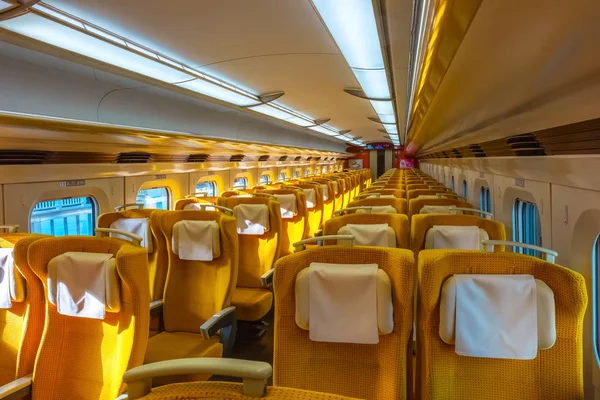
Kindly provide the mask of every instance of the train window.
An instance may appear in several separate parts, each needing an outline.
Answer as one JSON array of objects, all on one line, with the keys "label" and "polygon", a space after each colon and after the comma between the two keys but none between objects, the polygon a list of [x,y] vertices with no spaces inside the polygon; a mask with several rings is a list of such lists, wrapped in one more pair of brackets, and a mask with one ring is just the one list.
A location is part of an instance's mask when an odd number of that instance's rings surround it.
[{"label": "train window", "polygon": [[592,308],[593,322],[592,326],[595,357],[598,364],[600,367],[600,321],[599,308],[600,304],[598,303],[599,299],[599,292],[600,278],[598,270],[600,261],[600,235],[598,235],[595,240],[592,252]]},{"label": "train window", "polygon": [[169,210],[170,206],[170,193],[168,187],[158,187],[156,188],[139,190],[137,195],[136,202],[144,204],[144,208],[165,210]]},{"label": "train window", "polygon": [[207,181],[209,182],[200,182],[196,184],[196,194],[202,193],[206,193],[206,196],[211,197],[213,197],[217,195],[218,191],[218,187],[216,182],[212,181]]},{"label": "train window", "polygon": [[76,235],[94,236],[94,223],[96,219],[97,211],[96,200],[92,197],[78,197],[44,201],[40,202],[35,205],[30,218],[31,230],[32,233],[45,234],[57,236]]},{"label": "train window", "polygon": [[282,181],[286,181],[288,178],[286,173],[285,172],[281,172],[279,176],[279,180]]},{"label": "train window", "polygon": [[487,187],[482,186],[480,190],[480,210],[488,212],[492,212],[491,195],[490,189]]},{"label": "train window", "polygon": [[240,190],[247,189],[248,187],[248,179],[245,177],[239,177],[234,180],[233,187],[234,190]]},{"label": "train window", "polygon": [[468,192],[467,181],[465,180],[463,180],[462,185],[462,194],[465,199],[467,198]]},{"label": "train window", "polygon": [[[513,208],[513,240],[517,242],[525,243],[538,246],[541,246],[541,229],[539,213],[537,206],[533,203],[525,201],[520,199],[516,199]],[[520,248],[515,247],[513,251],[533,256],[539,257],[540,255],[538,251]]]},{"label": "train window", "polygon": [[261,185],[270,184],[270,175],[268,174],[263,174],[260,179],[260,183]]},{"label": "train window", "polygon": [[300,172],[296,170],[295,172],[294,170],[293,177],[295,178],[299,178],[300,176]]},{"label": "train window", "polygon": [[454,193],[455,191],[455,180],[453,175],[451,178],[451,189]]}]

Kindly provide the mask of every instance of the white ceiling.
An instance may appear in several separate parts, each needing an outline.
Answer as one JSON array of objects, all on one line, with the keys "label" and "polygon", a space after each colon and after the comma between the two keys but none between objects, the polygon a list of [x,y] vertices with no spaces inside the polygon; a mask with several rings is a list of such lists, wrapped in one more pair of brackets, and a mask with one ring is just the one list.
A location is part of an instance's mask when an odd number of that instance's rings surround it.
[{"label": "white ceiling", "polygon": [[[365,141],[384,141],[379,125],[366,119],[376,115],[368,102],[344,93],[344,87],[358,87],[358,83],[309,0],[221,0],[217,1],[179,0],[170,1],[146,0],[45,0],[49,4],[192,66],[200,67],[205,71],[257,94],[281,91],[286,92],[279,102],[316,119],[331,118],[329,124],[339,129],[350,129],[353,136],[362,136]],[[387,25],[400,133],[405,125],[405,102],[412,0],[396,1],[381,1]]]}]

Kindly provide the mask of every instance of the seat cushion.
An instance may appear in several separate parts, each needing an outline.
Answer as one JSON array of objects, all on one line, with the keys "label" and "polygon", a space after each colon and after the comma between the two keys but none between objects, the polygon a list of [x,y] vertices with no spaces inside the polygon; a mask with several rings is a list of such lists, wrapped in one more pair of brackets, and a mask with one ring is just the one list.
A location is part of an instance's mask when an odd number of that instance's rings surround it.
[{"label": "seat cushion", "polygon": [[249,321],[256,321],[261,319],[268,313],[271,308],[273,300],[273,295],[268,289],[256,288],[245,288],[237,287],[234,291],[231,303],[236,307],[236,317],[238,320]]},{"label": "seat cushion", "polygon": [[[212,337],[208,340],[203,339],[198,329],[198,333],[180,332],[163,332],[150,338],[149,339],[144,361],[144,364],[168,360],[184,358],[222,357],[223,347],[219,340],[218,336]],[[153,386],[159,386],[171,383],[189,381],[201,381],[209,379],[210,375],[184,375],[153,379]]]}]

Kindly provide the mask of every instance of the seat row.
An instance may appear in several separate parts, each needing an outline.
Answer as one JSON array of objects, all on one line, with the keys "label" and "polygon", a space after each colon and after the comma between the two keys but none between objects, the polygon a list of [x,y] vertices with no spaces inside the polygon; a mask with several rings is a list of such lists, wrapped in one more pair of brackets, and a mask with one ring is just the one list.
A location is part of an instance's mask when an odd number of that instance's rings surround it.
[{"label": "seat row", "polygon": [[[547,261],[519,254],[460,250],[425,250],[420,254],[416,273],[413,252],[404,249],[334,246],[313,247],[279,259],[275,268],[275,335],[273,367],[274,388],[267,391],[272,398],[315,398],[406,399],[414,395],[421,399],[482,398],[583,398],[582,367],[582,323],[587,301],[583,276]],[[242,361],[186,358],[141,366],[148,343],[149,291],[146,269],[146,249],[118,239],[79,237],[49,238],[38,235],[18,236],[3,235],[3,246],[13,245],[15,279],[8,291],[10,304],[4,309],[6,320],[21,321],[21,343],[12,343],[14,352],[8,351],[9,340],[3,340],[3,356],[14,354],[13,376],[21,379],[0,394],[0,398],[8,398],[7,391],[18,397],[30,391],[33,399],[113,399],[129,385],[130,398],[198,397],[202,394],[240,395],[245,392],[263,396],[271,367]],[[219,312],[200,325],[204,340],[219,341],[231,324]],[[245,377],[245,385],[203,381],[212,373]],[[197,269],[208,275],[207,265],[182,264],[170,265],[169,274]],[[211,313],[189,299],[178,312]],[[171,352],[186,342],[185,335],[177,335],[161,350]],[[411,355],[413,320],[417,325],[417,348],[415,364]],[[151,389],[156,385],[182,381],[192,382]],[[6,356],[2,360],[4,372],[10,370]],[[16,318],[25,311],[29,318]]]}]

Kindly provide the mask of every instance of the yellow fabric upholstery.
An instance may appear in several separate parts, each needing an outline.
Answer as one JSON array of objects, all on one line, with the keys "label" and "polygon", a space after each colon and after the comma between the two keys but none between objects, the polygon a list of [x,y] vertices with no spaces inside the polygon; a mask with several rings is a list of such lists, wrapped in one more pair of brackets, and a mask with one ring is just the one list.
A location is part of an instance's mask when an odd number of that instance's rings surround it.
[{"label": "yellow fabric upholstery", "polygon": [[[219,338],[215,336],[207,340],[202,339],[198,333],[182,332],[163,332],[158,335],[151,337],[148,342],[148,347],[144,361],[147,364],[161,361],[185,358],[222,357],[223,349],[223,345],[219,342]],[[199,381],[203,381],[209,379],[211,375],[179,375],[167,377],[157,378],[152,381],[154,386],[164,385],[176,382]]]},{"label": "yellow fabric upholstery", "polygon": [[175,205],[174,210],[184,210],[184,207],[189,204],[198,203],[208,203],[217,204],[218,198],[219,197],[194,197],[190,198],[186,198],[180,199],[175,202]]},{"label": "yellow fabric upholstery", "polygon": [[164,243],[162,246],[157,242],[162,239],[154,232],[155,228],[152,223],[151,218],[152,214],[158,210],[150,209],[130,209],[122,211],[101,214],[98,218],[97,225],[100,228],[109,228],[111,224],[120,219],[131,218],[149,218],[152,235],[152,253],[148,253],[148,266],[150,290],[150,295],[151,301],[162,299],[167,270],[167,260]]},{"label": "yellow fabric upholstery", "polygon": [[237,287],[233,293],[232,302],[236,307],[236,318],[245,321],[255,321],[259,320],[269,312],[271,308],[273,300],[273,293],[265,288],[249,288]]},{"label": "yellow fabric upholstery", "polygon": [[428,190],[432,187],[438,188],[439,186],[439,191],[445,191],[448,189],[439,183],[424,183],[414,184],[413,183],[406,185],[406,191],[417,190]]},{"label": "yellow fabric upholstery", "polygon": [[334,213],[338,206],[336,199],[331,181],[324,180],[318,179],[313,179],[313,181],[319,184],[323,184],[328,186],[328,198],[324,202],[324,206],[323,223],[332,218]]},{"label": "yellow fabric upholstery", "polygon": [[[436,225],[467,226],[476,226],[484,230],[488,233],[490,240],[506,240],[505,225],[499,222],[474,216],[466,215],[427,214],[417,214],[412,217],[411,226],[410,245],[416,259],[418,259],[419,252],[425,249],[425,244],[427,231]],[[504,246],[494,246],[494,252],[504,251]]]},{"label": "yellow fabric upholstery", "polygon": [[405,199],[377,198],[367,198],[353,201],[348,204],[348,208],[352,207],[367,206],[384,206],[388,205],[395,208],[399,214],[407,214],[407,203]]},{"label": "yellow fabric upholstery", "polygon": [[260,190],[256,193],[279,194],[293,194],[296,198],[296,213],[293,218],[281,218],[281,225],[280,248],[280,257],[293,253],[294,249],[292,244],[308,237],[309,230],[308,211],[306,204],[306,194],[299,190],[285,189],[278,190],[274,189],[272,190]]},{"label": "yellow fabric upholstery", "polygon": [[255,288],[262,288],[261,277],[264,273],[273,267],[280,253],[280,236],[281,224],[280,207],[278,202],[264,197],[255,197],[251,198],[219,198],[219,205],[232,209],[239,204],[263,204],[267,205],[269,212],[269,223],[270,229],[263,235],[238,235],[238,246],[240,253],[237,286]]},{"label": "yellow fabric upholstery", "polygon": [[[161,230],[166,239],[169,258],[169,270],[163,298],[163,315],[165,330],[169,332],[179,331],[196,333],[199,338],[199,327],[217,312],[229,306],[237,278],[237,268],[239,253],[237,245],[237,234],[235,218],[219,212],[191,210],[164,212],[160,219]],[[182,260],[173,253],[172,244],[173,226],[178,222],[183,220],[206,221],[217,221],[220,231],[221,255],[211,261],[202,261]]]},{"label": "yellow fabric upholstery", "polygon": [[447,206],[454,205],[458,207],[467,208],[473,208],[472,204],[458,199],[448,198],[438,198],[434,199],[420,198],[415,198],[409,201],[408,213],[409,219],[418,214],[423,206],[428,205],[443,206]]},{"label": "yellow fabric upholstery", "polygon": [[[232,305],[240,309],[236,314],[237,320],[252,321],[260,320],[270,310],[272,303],[272,296],[268,308],[264,306],[270,293],[269,289],[262,286],[261,279],[262,275],[274,266],[275,262],[279,257],[281,242],[281,221],[280,206],[278,202],[264,197],[255,197],[251,198],[220,198],[218,204],[232,209],[239,204],[266,204],[269,211],[269,223],[270,229],[262,235],[238,235],[238,246],[240,253],[237,283],[235,291],[245,288],[252,288],[263,293],[262,295],[250,299],[238,293],[232,300]],[[251,304],[255,304],[252,311],[248,311]],[[257,319],[253,317],[262,313]],[[244,319],[250,316],[254,319]],[[256,301],[259,297],[262,301]]]},{"label": "yellow fabric upholstery", "polygon": [[41,235],[31,235],[27,233],[0,234],[0,238],[14,244],[13,255],[16,269],[15,273],[19,273],[25,278],[26,286],[26,296],[24,302],[13,302],[11,309],[0,309],[0,386],[8,383],[19,377],[27,375],[33,372],[34,363],[43,329],[45,316],[45,299],[42,284],[28,266],[27,259],[27,252],[30,244],[47,236]]},{"label": "yellow fabric upholstery", "polygon": [[[583,399],[583,365],[582,332],[584,315],[587,303],[587,294],[584,278],[576,272],[537,258],[507,252],[491,253],[476,251],[436,250],[425,250],[419,255],[419,279],[420,293],[418,305],[417,398],[424,400],[437,399]],[[546,283],[554,293],[557,341],[549,350],[540,350],[534,360],[521,360],[463,357],[456,354],[454,347],[443,343],[439,335],[439,301],[441,288],[445,280],[455,274],[530,274]]]},{"label": "yellow fabric upholstery", "polygon": [[[180,400],[184,399],[211,400],[256,400],[256,397],[248,397],[243,395],[243,386],[241,383],[225,382],[190,382],[169,385],[156,388],[148,395],[141,398],[144,400]],[[276,400],[358,400],[352,398],[329,394],[282,387],[267,387],[267,394],[257,399]]]},{"label": "yellow fabric upholstery", "polygon": [[123,391],[122,376],[125,371],[142,364],[148,337],[149,313],[149,287],[147,269],[147,250],[117,239],[86,237],[64,237],[60,238],[46,238],[35,241],[29,247],[28,257],[31,268],[44,285],[45,294],[47,299],[47,264],[55,257],[69,251],[115,254],[118,274],[121,280],[121,310],[117,313],[107,313],[104,320],[71,317],[59,314],[53,304],[46,302],[46,322],[34,369],[32,398],[52,400],[73,399],[87,399],[112,400]]},{"label": "yellow fabric upholstery", "polygon": [[315,190],[315,203],[312,209],[307,208],[308,218],[308,237],[314,237],[315,233],[319,231],[322,227],[323,219],[324,207],[323,194],[320,185],[309,184],[305,183],[299,183],[293,185],[305,189],[311,189]]},{"label": "yellow fabric upholstery", "polygon": [[[325,225],[323,232],[324,235],[336,235],[339,229],[348,224],[387,224],[395,231],[396,237],[396,247],[399,248],[409,249],[409,232],[410,234],[408,217],[403,214],[361,214],[354,213],[336,217],[328,221]],[[326,241],[325,245],[332,245],[336,243],[327,243],[331,241]]]},{"label": "yellow fabric upholstery", "polygon": [[[358,247],[326,246],[310,248],[279,260],[275,268],[274,284],[275,305],[274,371],[274,385],[326,392],[366,399],[406,399],[410,364],[407,360],[407,351],[412,334],[413,316],[414,261],[412,251],[379,247]],[[313,262],[352,264],[375,263],[389,275],[392,285],[394,329],[391,334],[380,336],[378,345],[315,342],[309,339],[309,332],[298,328],[295,319],[295,289],[296,275]]]}]

